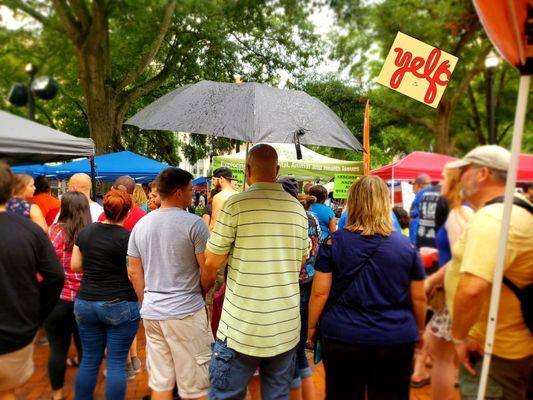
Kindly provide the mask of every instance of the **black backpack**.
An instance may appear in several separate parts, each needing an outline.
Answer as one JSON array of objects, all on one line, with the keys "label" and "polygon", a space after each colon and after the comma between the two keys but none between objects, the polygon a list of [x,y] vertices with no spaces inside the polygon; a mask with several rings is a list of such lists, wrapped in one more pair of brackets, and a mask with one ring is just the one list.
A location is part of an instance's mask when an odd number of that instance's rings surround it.
[{"label": "black backpack", "polygon": [[[503,282],[515,295],[520,300],[522,314],[526,325],[531,333],[533,333],[533,284],[530,284],[522,288],[520,288],[505,276],[503,278]],[[533,215],[533,206],[520,198],[514,197],[513,202],[514,205],[521,207],[527,210]],[[496,203],[503,203],[505,197],[501,196],[486,203],[485,206]]]}]

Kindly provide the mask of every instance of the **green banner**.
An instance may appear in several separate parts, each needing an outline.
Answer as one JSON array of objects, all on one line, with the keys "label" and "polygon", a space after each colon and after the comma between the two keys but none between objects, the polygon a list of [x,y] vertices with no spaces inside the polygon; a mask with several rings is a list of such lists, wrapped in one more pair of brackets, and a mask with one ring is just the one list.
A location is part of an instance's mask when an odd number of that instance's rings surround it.
[{"label": "green banner", "polygon": [[[242,167],[236,166],[232,166],[228,168],[232,169],[233,177],[237,179],[237,183],[238,189],[241,192],[244,184],[244,168]],[[220,163],[214,162],[212,168],[213,171],[218,168],[222,166]]]},{"label": "green banner", "polygon": [[350,188],[355,181],[360,177],[360,175],[352,174],[335,174],[334,181],[334,199],[347,199],[349,192]]}]

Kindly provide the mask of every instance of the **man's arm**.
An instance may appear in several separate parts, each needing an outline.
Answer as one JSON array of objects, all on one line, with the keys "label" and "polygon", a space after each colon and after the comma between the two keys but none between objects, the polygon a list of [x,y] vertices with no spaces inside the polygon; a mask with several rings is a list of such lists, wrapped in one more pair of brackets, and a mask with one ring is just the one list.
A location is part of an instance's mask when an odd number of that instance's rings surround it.
[{"label": "man's arm", "polygon": [[144,296],[145,281],[144,280],[144,271],[141,258],[132,256],[128,256],[128,266],[127,264],[128,277],[133,287],[138,298],[140,304],[142,304]]},{"label": "man's arm", "polygon": [[201,270],[201,281],[203,289],[207,291],[213,286],[217,275],[217,271],[224,266],[225,266],[228,258],[228,254],[220,255],[213,253],[206,248],[205,255],[205,266]]},{"label": "man's arm", "polygon": [[486,296],[490,296],[491,284],[485,280],[467,272],[461,274],[453,305],[452,332],[452,337],[459,360],[472,375],[476,374],[469,360],[469,352],[475,352],[482,353],[482,349],[481,344],[467,341],[467,336],[470,330],[479,319]]},{"label": "man's arm", "polygon": [[460,278],[455,297],[453,307],[453,312],[452,335],[456,340],[464,340],[473,326],[479,319],[483,306],[484,299],[490,295],[491,284],[485,280],[469,273],[462,273]]}]

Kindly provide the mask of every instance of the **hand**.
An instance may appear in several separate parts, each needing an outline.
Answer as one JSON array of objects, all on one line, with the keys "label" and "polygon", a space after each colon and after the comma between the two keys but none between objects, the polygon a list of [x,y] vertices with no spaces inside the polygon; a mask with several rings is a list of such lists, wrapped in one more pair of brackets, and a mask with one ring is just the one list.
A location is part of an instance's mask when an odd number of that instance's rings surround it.
[{"label": "hand", "polygon": [[470,353],[476,353],[482,355],[484,354],[483,349],[480,344],[471,339],[467,339],[463,342],[457,343],[454,344],[457,357],[459,361],[467,370],[471,375],[476,376],[477,374],[472,365],[470,361]]},{"label": "hand", "polygon": [[311,348],[315,348],[316,342],[316,327],[310,327],[308,328],[307,337],[307,342]]}]

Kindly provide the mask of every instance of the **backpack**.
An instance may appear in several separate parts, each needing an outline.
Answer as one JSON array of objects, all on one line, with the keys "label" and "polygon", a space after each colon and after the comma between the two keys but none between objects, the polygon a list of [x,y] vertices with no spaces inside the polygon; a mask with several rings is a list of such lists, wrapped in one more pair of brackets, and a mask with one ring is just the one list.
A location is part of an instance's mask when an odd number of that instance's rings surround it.
[{"label": "backpack", "polygon": [[[518,298],[520,302],[522,314],[526,325],[531,333],[533,333],[533,284],[530,284],[522,288],[520,288],[504,275],[503,282],[514,294]],[[514,197],[513,204],[525,209],[533,215],[533,206],[529,203],[519,198]],[[485,206],[497,203],[503,203],[505,197],[501,196],[486,203]]]}]

